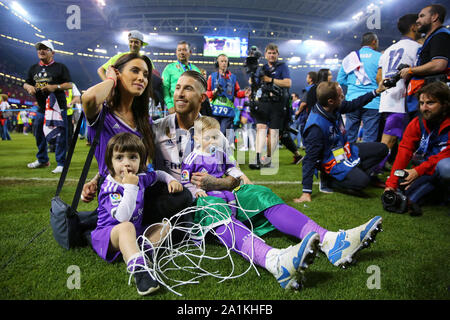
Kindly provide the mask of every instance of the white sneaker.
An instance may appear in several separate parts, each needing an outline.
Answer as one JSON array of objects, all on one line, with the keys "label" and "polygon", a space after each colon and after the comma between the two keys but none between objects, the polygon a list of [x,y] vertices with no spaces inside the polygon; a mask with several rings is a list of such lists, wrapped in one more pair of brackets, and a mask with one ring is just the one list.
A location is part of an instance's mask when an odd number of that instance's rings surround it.
[{"label": "white sneaker", "polygon": [[55,174],[59,173],[62,173],[64,167],[62,166],[57,166],[57,167],[51,172]]},{"label": "white sneaker", "polygon": [[35,161],[27,164],[27,167],[33,169],[37,168],[41,168],[50,166],[50,162],[42,163],[41,163],[37,160]]},{"label": "white sneaker", "polygon": [[329,260],[333,265],[345,268],[353,261],[353,255],[363,248],[369,247],[370,243],[375,242],[375,237],[378,232],[382,231],[381,227],[382,219],[380,216],[376,216],[366,223],[358,227],[352,229],[339,231],[340,232],[327,232],[324,237],[321,247],[321,249],[327,256]]},{"label": "white sneaker", "polygon": [[293,289],[297,290],[302,288],[305,270],[314,262],[319,246],[320,237],[317,233],[312,231],[298,244],[281,250],[277,249],[273,249],[268,252],[266,259],[266,267],[275,277],[283,289]]}]

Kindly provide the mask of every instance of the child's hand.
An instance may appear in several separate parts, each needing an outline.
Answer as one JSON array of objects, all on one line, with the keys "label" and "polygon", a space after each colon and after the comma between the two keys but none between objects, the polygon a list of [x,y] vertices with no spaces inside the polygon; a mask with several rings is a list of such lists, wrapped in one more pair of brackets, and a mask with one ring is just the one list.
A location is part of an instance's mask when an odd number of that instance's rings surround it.
[{"label": "child's hand", "polygon": [[131,184],[138,185],[139,180],[138,176],[130,172],[126,169],[124,169],[124,175],[122,181],[123,184]]},{"label": "child's hand", "polygon": [[207,195],[205,191],[201,190],[202,191],[198,191],[196,194],[196,196],[197,198],[202,197],[206,197]]},{"label": "child's hand", "polygon": [[177,181],[176,180],[172,180],[168,185],[168,189],[169,193],[174,193],[181,192],[183,190],[183,186]]}]

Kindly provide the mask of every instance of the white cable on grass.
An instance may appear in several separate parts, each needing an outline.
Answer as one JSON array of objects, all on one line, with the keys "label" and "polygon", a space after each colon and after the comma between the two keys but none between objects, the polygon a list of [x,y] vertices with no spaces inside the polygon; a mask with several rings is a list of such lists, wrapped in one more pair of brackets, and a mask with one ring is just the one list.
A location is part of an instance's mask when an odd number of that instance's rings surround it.
[{"label": "white cable on grass", "polygon": [[[143,234],[137,239],[141,253],[151,261],[146,266],[152,273],[159,283],[175,294],[182,296],[179,292],[175,291],[174,288],[188,284],[197,284],[199,279],[205,277],[210,276],[219,279],[219,283],[230,279],[234,279],[243,276],[253,268],[259,277],[259,273],[253,262],[254,252],[253,240],[251,256],[239,250],[235,246],[236,242],[235,235],[232,228],[232,221],[227,214],[217,209],[221,206],[229,208],[234,207],[241,209],[248,218],[247,212],[238,205],[235,206],[231,204],[221,203],[213,203],[200,207],[195,206],[184,209],[169,219],[165,219],[160,223],[153,224],[146,229]],[[224,224],[231,235],[232,239],[230,247],[225,246],[226,252],[223,256],[215,257],[206,255],[206,246],[205,237],[208,232],[210,232],[222,241],[218,233],[213,229],[218,226]],[[206,270],[202,265],[202,261],[219,261],[229,259],[231,266],[231,271],[226,275],[222,275],[219,270],[213,271]],[[233,250],[246,258],[250,263],[247,269],[239,274],[235,274],[235,265],[231,252]],[[159,235],[161,236],[160,245],[156,247],[144,236],[150,230],[159,226],[162,227]],[[182,216],[189,214],[193,214],[199,210],[203,210],[203,217],[198,223],[179,221]],[[185,280],[171,278],[167,273],[174,270],[186,272],[186,274],[190,274],[192,278]],[[179,243],[174,244],[172,238],[172,233],[177,230],[185,233],[184,237]],[[219,220],[220,224],[216,223],[205,228],[200,224],[206,219],[211,219],[213,222]],[[257,237],[253,233],[253,227],[249,218],[250,224],[251,237]],[[185,260],[183,264],[174,261],[179,258],[183,258]],[[207,210],[214,212],[216,216],[210,214]],[[249,212],[253,210],[246,210]]]}]

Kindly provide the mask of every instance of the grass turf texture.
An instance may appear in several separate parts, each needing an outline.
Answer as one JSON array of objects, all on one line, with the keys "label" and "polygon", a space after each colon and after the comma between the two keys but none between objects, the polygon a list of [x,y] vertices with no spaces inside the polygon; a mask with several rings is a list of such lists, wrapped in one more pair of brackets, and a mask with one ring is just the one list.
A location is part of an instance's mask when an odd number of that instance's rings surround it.
[{"label": "grass turf texture", "polygon": [[[252,299],[259,300],[360,299],[450,299],[450,258],[450,217],[448,208],[437,206],[427,206],[423,208],[424,216],[415,218],[383,211],[380,200],[382,189],[368,188],[366,199],[339,193],[323,194],[318,192],[318,184],[314,185],[313,202],[305,204],[294,204],[292,198],[300,196],[301,165],[291,165],[292,156],[285,148],[280,151],[280,168],[277,175],[262,176],[256,171],[249,170],[247,165],[241,165],[250,179],[271,188],[289,205],[295,207],[329,230],[347,229],[360,225],[376,215],[382,215],[384,232],[378,234],[376,243],[356,255],[357,264],[346,270],[333,267],[322,253],[315,263],[307,270],[305,287],[301,292],[283,291],[274,277],[262,268],[258,268],[260,276],[253,270],[239,278],[220,283],[214,278],[202,278],[199,284],[187,285],[177,289],[183,296],[179,297],[164,288],[147,297],[141,297],[137,294],[134,283],[128,286],[128,275],[122,260],[112,264],[105,263],[88,247],[67,251],[56,244],[50,227],[25,247],[32,237],[49,225],[50,200],[54,194],[59,176],[51,173],[55,166],[54,154],[50,154],[52,165],[47,168],[31,170],[26,167],[27,163],[34,161],[36,149],[33,135],[13,134],[12,141],[0,141],[0,260],[1,264],[0,281],[0,300],[29,299],[180,299],[229,300]],[[62,196],[65,201],[70,203],[89,147],[81,139],[77,145]],[[281,248],[296,244],[299,240],[274,231],[263,237],[272,247]],[[80,271],[80,289],[69,289],[67,284],[71,283],[69,266],[78,266]],[[237,274],[247,269],[249,263],[236,254],[232,252]],[[230,267],[227,263],[208,262],[209,270],[221,270],[222,275],[226,274]],[[216,243],[207,243],[208,251],[217,256],[225,254],[224,248]],[[379,271],[380,289],[369,289],[367,284],[374,284],[374,265]],[[94,209],[95,204],[79,204],[79,211]],[[97,168],[94,160],[88,179],[93,176]],[[290,184],[273,184],[272,181],[290,181]]]}]

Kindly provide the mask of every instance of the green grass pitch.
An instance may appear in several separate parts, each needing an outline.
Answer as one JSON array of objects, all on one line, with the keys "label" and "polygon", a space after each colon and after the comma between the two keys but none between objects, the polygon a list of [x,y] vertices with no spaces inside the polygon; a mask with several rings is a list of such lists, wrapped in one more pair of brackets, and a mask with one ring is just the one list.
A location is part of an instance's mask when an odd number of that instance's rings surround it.
[{"label": "green grass pitch", "polygon": [[[383,232],[378,234],[376,242],[356,256],[357,264],[345,270],[332,266],[322,254],[307,271],[304,289],[298,292],[284,291],[278,284],[274,277],[262,268],[258,268],[260,276],[252,269],[241,277],[220,283],[214,278],[202,278],[198,284],[186,285],[176,289],[183,295],[178,296],[163,288],[152,295],[145,297],[138,296],[133,282],[129,285],[125,265],[121,260],[112,264],[105,263],[88,247],[66,251],[56,243],[49,228],[29,243],[35,235],[49,225],[49,215],[50,201],[55,192],[59,175],[50,173],[56,165],[53,153],[49,155],[52,163],[49,168],[30,170],[25,165],[35,160],[36,147],[33,135],[24,136],[13,132],[11,141],[0,141],[0,260],[1,264],[0,281],[0,300],[30,300],[125,299],[170,300],[179,299],[202,300],[239,300],[243,299],[262,300],[391,300],[431,299],[444,300],[450,299],[450,209],[442,206],[426,206],[422,217],[413,217],[383,211],[380,200],[382,189],[368,188],[366,199],[340,193],[324,194],[318,192],[318,184],[314,185],[313,202],[306,204],[295,204],[292,199],[299,196],[301,191],[301,165],[291,165],[292,155],[285,149],[280,149],[280,167],[277,174],[264,176],[250,170],[246,164],[241,167],[251,180],[269,187],[287,203],[309,216],[322,226],[333,231],[355,227],[378,215],[383,217]],[[88,149],[83,140],[79,139],[62,196],[64,200],[70,204]],[[281,248],[296,244],[298,240],[275,231],[264,236],[264,240],[273,247]],[[236,272],[242,272],[248,268],[248,262],[232,252]],[[208,268],[226,273],[231,266],[221,262],[210,262]],[[223,254],[225,248],[213,242],[207,244],[208,250],[217,255]],[[79,269],[79,286],[74,288],[70,285],[73,268]],[[78,210],[94,210],[95,203],[87,204],[81,203]],[[88,179],[94,175],[96,164],[94,160]]]}]

